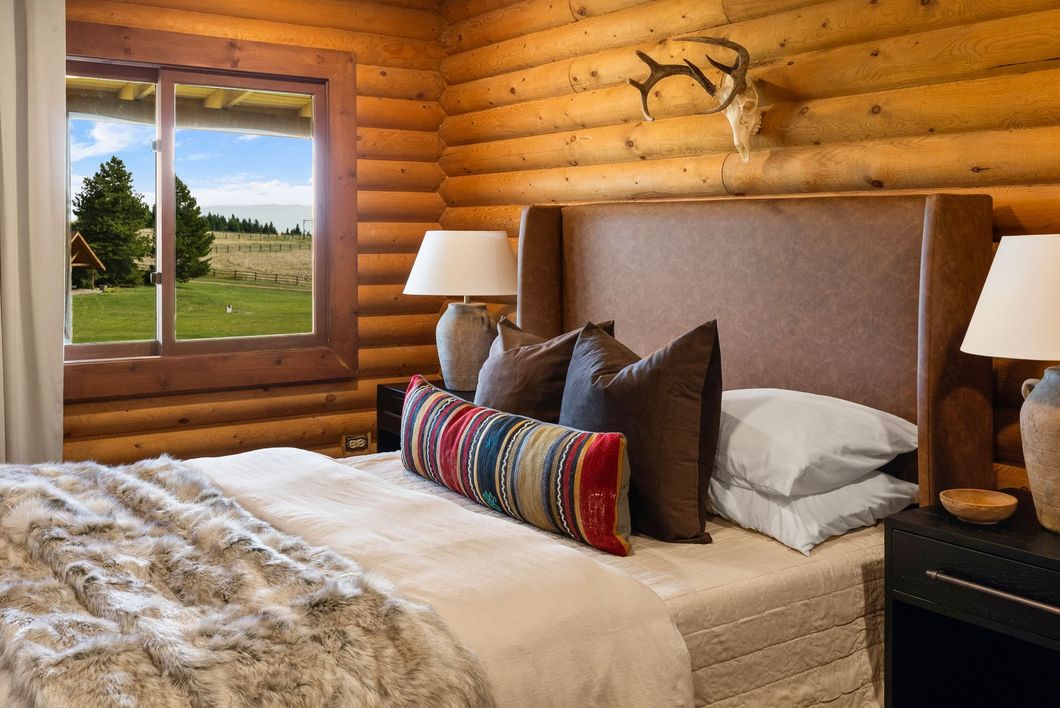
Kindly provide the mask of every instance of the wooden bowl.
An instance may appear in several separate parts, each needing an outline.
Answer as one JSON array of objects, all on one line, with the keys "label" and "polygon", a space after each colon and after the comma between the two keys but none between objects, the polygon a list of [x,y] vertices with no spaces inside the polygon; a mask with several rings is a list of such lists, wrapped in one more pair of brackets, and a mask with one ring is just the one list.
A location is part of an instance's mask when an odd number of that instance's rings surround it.
[{"label": "wooden bowl", "polygon": [[1017,507],[1018,501],[1014,496],[996,491],[980,489],[950,489],[941,492],[940,497],[943,507],[953,515],[966,522],[977,524],[995,524],[1012,516]]}]

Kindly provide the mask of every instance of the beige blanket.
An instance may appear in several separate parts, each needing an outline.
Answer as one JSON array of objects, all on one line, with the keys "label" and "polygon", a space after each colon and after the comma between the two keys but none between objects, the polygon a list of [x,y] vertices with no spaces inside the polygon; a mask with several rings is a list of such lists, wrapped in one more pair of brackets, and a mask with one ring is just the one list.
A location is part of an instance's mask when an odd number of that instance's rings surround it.
[{"label": "beige blanket", "polygon": [[[665,543],[641,536],[632,537],[633,553],[627,557],[612,556],[560,536],[528,528],[555,545],[563,545],[633,577],[656,593],[665,603],[691,654],[695,705],[716,708],[742,708],[746,706],[783,706],[787,708],[818,706],[865,708],[882,704],[883,604],[883,524],[849,533],[821,544],[807,557],[762,534],[718,520],[707,524],[715,543],[705,545]],[[494,512],[404,470],[396,453],[342,460],[403,488],[424,491],[479,515],[496,516]]]},{"label": "beige blanket", "polygon": [[683,706],[693,704],[688,650],[663,601],[642,583],[516,521],[472,512],[435,495],[402,488],[372,473],[377,466],[401,466],[394,455],[364,459],[353,468],[319,455],[292,449],[268,449],[234,456],[190,461],[248,510],[286,532],[328,547],[391,580],[402,595],[433,606],[462,644],[477,653],[500,706]]}]

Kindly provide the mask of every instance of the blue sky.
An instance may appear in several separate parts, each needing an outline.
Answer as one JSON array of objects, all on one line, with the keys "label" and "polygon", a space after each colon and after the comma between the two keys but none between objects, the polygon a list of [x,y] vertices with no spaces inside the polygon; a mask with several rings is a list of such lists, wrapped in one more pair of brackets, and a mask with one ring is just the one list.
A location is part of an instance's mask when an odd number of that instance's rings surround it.
[{"label": "blue sky", "polygon": [[[240,215],[254,218],[255,207],[270,205],[296,205],[308,208],[311,203],[312,144],[309,139],[242,134],[216,131],[181,129],[176,133],[175,164],[176,173],[189,187],[205,212],[214,207],[239,207]],[[133,174],[134,187],[151,205],[155,194],[155,159],[150,145],[154,137],[154,126],[77,118],[70,118],[69,125],[71,170],[71,194],[76,194],[83,179],[95,173],[101,164],[114,155],[122,159]],[[270,220],[271,210],[261,208],[261,219]],[[276,224],[282,228],[295,224]]]}]

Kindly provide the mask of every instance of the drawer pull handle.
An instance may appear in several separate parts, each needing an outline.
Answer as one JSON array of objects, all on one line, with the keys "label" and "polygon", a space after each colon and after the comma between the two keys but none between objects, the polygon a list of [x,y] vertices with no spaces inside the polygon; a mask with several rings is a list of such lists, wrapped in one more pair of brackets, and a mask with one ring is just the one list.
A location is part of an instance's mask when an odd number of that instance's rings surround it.
[{"label": "drawer pull handle", "polygon": [[954,585],[1004,599],[1055,615],[1060,616],[1060,608],[1052,605],[1027,598],[1021,596],[947,574],[936,570],[926,570],[928,579]]}]

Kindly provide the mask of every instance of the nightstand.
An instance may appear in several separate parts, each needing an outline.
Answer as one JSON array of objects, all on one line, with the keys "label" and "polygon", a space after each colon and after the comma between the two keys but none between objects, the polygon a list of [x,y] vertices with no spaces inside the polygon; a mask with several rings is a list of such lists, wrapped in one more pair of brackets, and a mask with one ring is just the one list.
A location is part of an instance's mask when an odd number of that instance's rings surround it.
[{"label": "nightstand", "polygon": [[885,642],[886,704],[895,708],[910,706],[1033,706],[1060,705],[1060,536],[1039,526],[1029,493],[1015,492],[1021,502],[1013,518],[994,526],[978,526],[961,522],[938,506],[905,511],[886,519],[886,633]]},{"label": "nightstand", "polygon": [[[378,452],[392,452],[400,449],[401,426],[401,416],[405,395],[408,385],[408,381],[400,383],[390,384],[380,384],[377,389],[377,432],[376,436]],[[452,394],[470,402],[474,400],[475,391],[459,391],[443,389]],[[436,386],[442,387],[440,381],[431,381]]]}]

